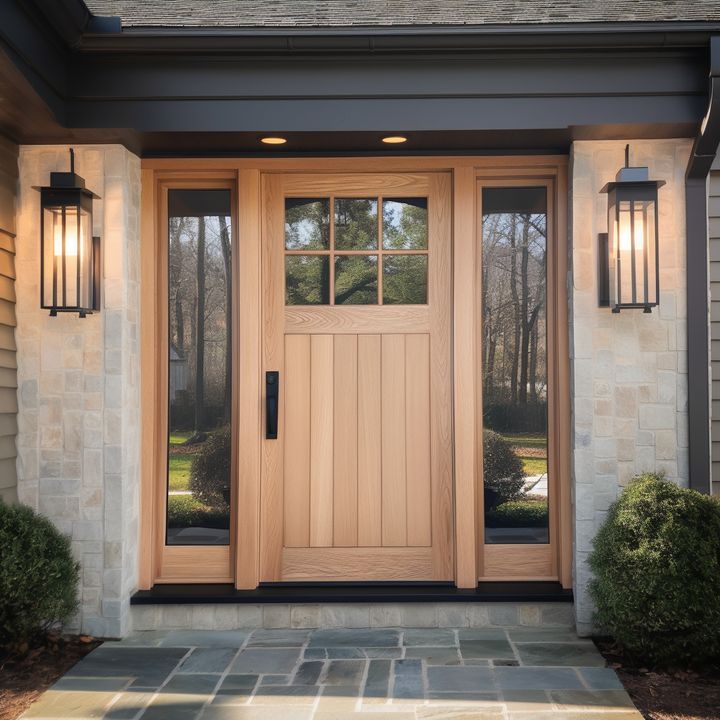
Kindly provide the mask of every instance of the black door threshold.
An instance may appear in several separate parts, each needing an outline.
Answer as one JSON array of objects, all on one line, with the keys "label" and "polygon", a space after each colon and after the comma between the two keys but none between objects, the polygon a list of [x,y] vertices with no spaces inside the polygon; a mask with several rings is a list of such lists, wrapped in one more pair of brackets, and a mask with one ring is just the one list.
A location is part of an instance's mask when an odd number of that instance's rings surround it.
[{"label": "black door threshold", "polygon": [[286,603],[390,603],[415,602],[573,602],[573,591],[564,589],[556,582],[481,582],[476,589],[458,589],[454,585],[445,583],[357,583],[272,583],[264,584],[254,590],[236,590],[232,584],[159,584],[148,590],[137,591],[131,598],[131,605],[173,604]]}]

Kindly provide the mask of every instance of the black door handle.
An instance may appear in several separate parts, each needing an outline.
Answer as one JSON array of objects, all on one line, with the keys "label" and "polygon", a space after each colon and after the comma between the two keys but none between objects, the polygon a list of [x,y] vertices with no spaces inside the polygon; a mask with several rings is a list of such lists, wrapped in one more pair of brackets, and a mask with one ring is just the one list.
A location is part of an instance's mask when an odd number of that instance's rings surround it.
[{"label": "black door handle", "polygon": [[277,439],[278,427],[279,401],[279,371],[266,371],[266,439]]}]

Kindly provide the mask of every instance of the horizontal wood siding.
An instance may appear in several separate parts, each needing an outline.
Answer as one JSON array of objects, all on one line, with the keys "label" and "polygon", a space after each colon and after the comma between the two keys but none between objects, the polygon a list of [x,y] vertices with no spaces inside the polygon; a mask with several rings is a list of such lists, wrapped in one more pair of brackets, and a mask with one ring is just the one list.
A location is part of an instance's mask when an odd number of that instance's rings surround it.
[{"label": "horizontal wood siding", "polygon": [[15,205],[18,175],[18,146],[0,136],[0,497],[6,501],[15,501],[17,496],[16,453],[17,417],[17,370],[15,336],[14,329],[16,324],[15,313]]},{"label": "horizontal wood siding", "polygon": [[709,236],[711,303],[711,355],[712,377],[712,402],[711,423],[712,445],[712,493],[720,495],[720,172],[712,172],[710,176],[708,209],[709,217]]}]

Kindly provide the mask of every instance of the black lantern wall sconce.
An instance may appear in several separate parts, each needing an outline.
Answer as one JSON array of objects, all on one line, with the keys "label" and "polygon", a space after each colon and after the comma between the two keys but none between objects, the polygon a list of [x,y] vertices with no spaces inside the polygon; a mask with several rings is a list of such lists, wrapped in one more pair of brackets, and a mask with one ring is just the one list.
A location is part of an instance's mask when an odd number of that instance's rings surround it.
[{"label": "black lantern wall sconce", "polygon": [[600,246],[599,269],[600,306],[609,307],[615,314],[624,309],[641,309],[646,313],[659,304],[658,201],[658,190],[666,181],[650,181],[648,167],[629,167],[629,144],[626,148],[626,165],[618,171],[615,181],[606,184],[600,192],[608,195],[608,232],[599,235]]},{"label": "black lantern wall sconce", "polygon": [[92,235],[93,222],[92,215],[93,200],[100,197],[85,188],[85,180],[74,172],[74,151],[70,149],[70,172],[50,172],[50,186],[34,187],[41,193],[41,252],[40,257],[41,271],[40,286],[41,308],[49,310],[52,317],[61,312],[78,313],[81,318],[100,310],[100,238]]}]

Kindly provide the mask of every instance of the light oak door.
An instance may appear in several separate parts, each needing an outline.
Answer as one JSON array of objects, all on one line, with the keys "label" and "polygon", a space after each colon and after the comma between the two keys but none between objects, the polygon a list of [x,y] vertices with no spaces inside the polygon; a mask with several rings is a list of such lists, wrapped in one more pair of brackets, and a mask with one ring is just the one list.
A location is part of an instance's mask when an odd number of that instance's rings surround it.
[{"label": "light oak door", "polygon": [[447,173],[423,174],[266,174],[262,182],[263,384],[268,372],[278,374],[263,397],[265,439],[262,459],[260,581],[391,581],[450,580],[454,578],[451,395],[451,185]]}]

